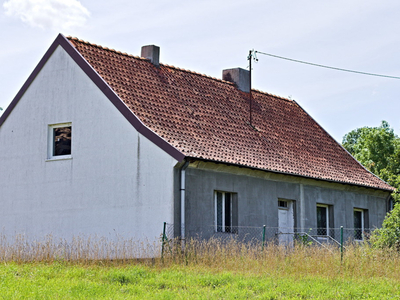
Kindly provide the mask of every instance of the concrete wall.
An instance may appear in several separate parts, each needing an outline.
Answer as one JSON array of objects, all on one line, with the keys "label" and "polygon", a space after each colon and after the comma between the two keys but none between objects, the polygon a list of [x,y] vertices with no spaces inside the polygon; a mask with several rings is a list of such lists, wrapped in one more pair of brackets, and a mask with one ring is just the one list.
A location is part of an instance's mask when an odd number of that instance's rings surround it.
[{"label": "concrete wall", "polygon": [[194,236],[201,234],[206,237],[214,232],[213,227],[215,221],[214,202],[214,190],[237,193],[239,226],[278,227],[278,199],[293,200],[295,205],[294,227],[303,229],[316,228],[316,210],[317,204],[323,204],[332,205],[333,227],[338,228],[342,226],[349,228],[354,228],[353,212],[354,208],[368,209],[369,215],[369,227],[380,227],[386,213],[386,198],[390,193],[377,190],[315,180],[224,165],[197,161],[190,164],[187,170],[186,185],[186,225],[187,235]]},{"label": "concrete wall", "polygon": [[[118,234],[128,238],[158,240],[161,233],[164,221],[173,223],[173,176],[175,160],[137,132],[75,63],[62,48],[58,47],[9,116],[0,128],[0,231],[11,236],[21,233],[29,237],[39,237],[49,234],[69,238],[74,235],[85,234],[112,237]],[[48,124],[72,122],[72,158],[65,160],[47,160]]]}]

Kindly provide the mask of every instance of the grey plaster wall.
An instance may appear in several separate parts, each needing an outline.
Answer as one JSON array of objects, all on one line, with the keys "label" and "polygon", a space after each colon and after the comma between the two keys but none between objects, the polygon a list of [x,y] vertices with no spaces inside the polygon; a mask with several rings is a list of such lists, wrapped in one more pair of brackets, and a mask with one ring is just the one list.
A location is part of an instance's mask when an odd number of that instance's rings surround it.
[{"label": "grey plaster wall", "polygon": [[[195,162],[190,164],[186,172],[186,226],[186,236],[200,236],[207,237],[214,233],[215,215],[214,192],[219,191],[237,193],[238,201],[238,226],[278,227],[278,199],[285,199],[294,201],[295,222],[294,227],[303,229],[316,228],[316,210],[317,204],[325,204],[330,205],[331,215],[331,226],[337,228],[341,226],[348,228],[354,228],[353,212],[355,208],[368,209],[369,227],[380,227],[386,214],[386,203],[389,192],[341,184],[254,170],[220,164],[201,162]],[[176,198],[175,209],[179,208],[179,203]],[[175,220],[180,221],[179,214],[175,214]],[[176,173],[176,179],[180,175]]]}]

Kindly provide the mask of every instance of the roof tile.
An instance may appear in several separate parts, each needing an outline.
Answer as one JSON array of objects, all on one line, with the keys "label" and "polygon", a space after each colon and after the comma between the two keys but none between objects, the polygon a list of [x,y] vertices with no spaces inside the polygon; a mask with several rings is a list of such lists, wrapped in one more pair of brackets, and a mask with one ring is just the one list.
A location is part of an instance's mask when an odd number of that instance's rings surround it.
[{"label": "roof tile", "polygon": [[184,154],[189,157],[245,166],[252,168],[302,176],[318,179],[388,190],[394,189],[368,171],[348,153],[294,101],[252,89],[253,105],[252,118],[253,128],[249,123],[249,94],[239,90],[230,82],[164,64],[157,68],[146,59],[131,55],[69,37],[68,38],[75,48],[108,84],[137,117],[148,127],[175,147]]}]

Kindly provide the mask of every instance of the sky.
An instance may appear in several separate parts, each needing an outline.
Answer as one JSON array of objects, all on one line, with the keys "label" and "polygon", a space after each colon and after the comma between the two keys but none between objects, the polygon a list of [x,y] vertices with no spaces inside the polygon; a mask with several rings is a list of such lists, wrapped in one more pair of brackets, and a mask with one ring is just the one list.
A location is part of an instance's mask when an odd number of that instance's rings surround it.
[{"label": "sky", "polygon": [[[160,46],[160,62],[220,78],[224,69],[248,66],[247,56],[249,49],[303,61],[340,68],[400,77],[400,1],[396,0],[338,0],[332,1],[310,0],[195,0],[178,1],[166,0],[141,1],[45,0],[0,0],[0,107],[7,107],[56,37],[60,33],[134,55],[140,55],[141,46],[152,44]],[[306,65],[258,54],[258,62],[253,64],[252,88],[295,100],[329,133],[340,143],[347,132],[363,126],[379,126],[382,120],[387,120],[396,133],[400,135],[399,100],[400,80],[349,73]]]}]

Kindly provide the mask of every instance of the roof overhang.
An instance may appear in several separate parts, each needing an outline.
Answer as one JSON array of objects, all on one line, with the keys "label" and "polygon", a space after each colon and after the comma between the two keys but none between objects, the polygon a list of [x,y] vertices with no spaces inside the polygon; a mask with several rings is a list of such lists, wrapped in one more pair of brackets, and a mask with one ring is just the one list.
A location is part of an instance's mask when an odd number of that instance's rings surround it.
[{"label": "roof overhang", "polygon": [[368,189],[377,190],[389,193],[397,192],[395,188],[389,189],[380,188],[366,185],[362,185],[354,183],[342,181],[337,181],[329,179],[320,178],[292,173],[283,172],[275,170],[271,170],[252,167],[245,165],[235,164],[221,161],[204,159],[200,158],[192,157],[186,157],[185,159],[190,162],[200,161],[205,162],[217,164],[222,164],[227,166],[231,166],[235,167],[248,169],[251,170],[264,172],[271,173],[288,176],[307,179],[321,182],[326,182],[334,184],[339,184]]}]

